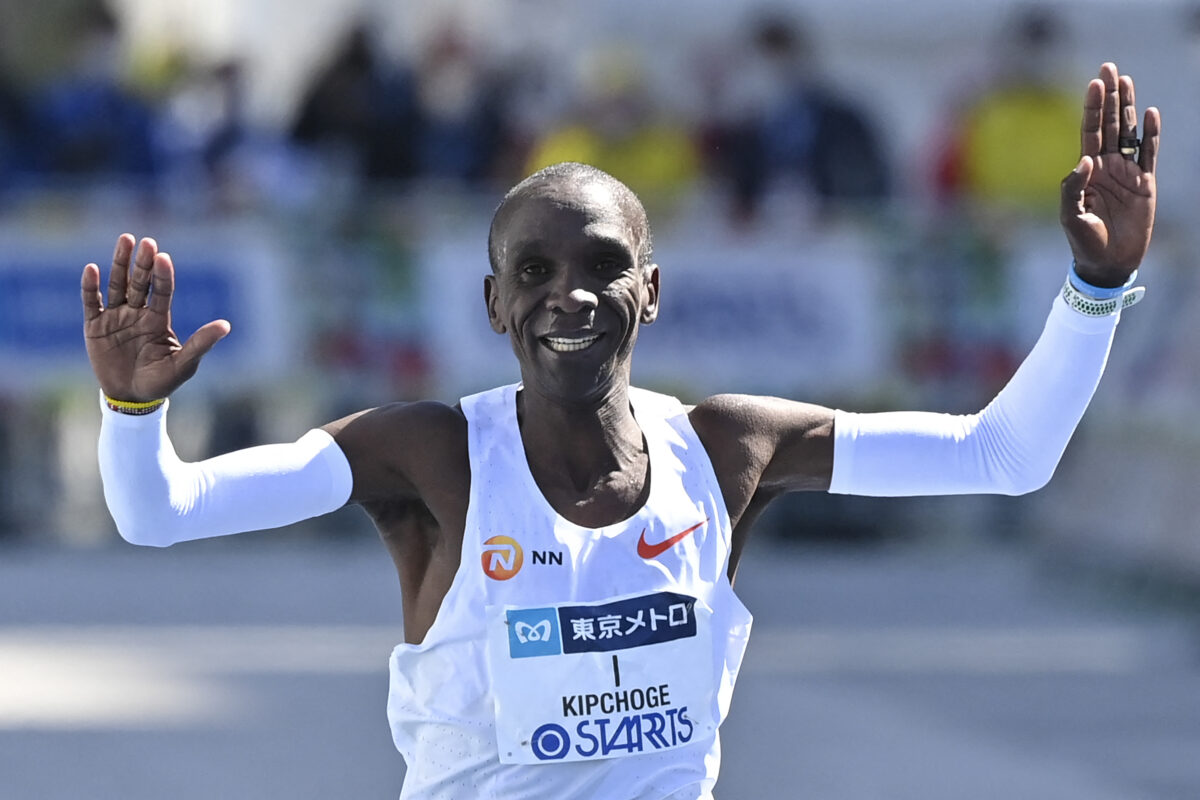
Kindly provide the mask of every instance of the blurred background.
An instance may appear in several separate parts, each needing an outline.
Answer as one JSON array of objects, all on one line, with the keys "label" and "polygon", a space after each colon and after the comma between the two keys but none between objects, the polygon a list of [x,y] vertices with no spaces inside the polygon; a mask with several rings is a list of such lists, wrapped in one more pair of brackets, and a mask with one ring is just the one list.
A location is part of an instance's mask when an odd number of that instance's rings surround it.
[{"label": "blurred background", "polygon": [[172,436],[185,459],[297,435],[345,412],[398,399],[453,399],[518,377],[505,340],[489,332],[481,299],[489,218],[505,189],[536,168],[564,159],[591,162],[629,183],[647,202],[663,277],[663,315],[641,334],[635,380],[692,401],[716,391],[757,391],[848,408],[977,411],[1002,386],[1035,340],[1071,257],[1056,222],[1059,181],[1076,163],[1081,92],[1102,61],[1113,59],[1164,117],[1157,231],[1142,273],[1148,298],[1123,319],[1107,375],[1051,486],[1031,497],[877,500],[819,495],[784,498],[765,518],[738,585],[759,622],[729,729],[721,796],[1200,798],[1200,429],[1194,420],[1200,377],[1196,212],[1200,204],[1200,5],[1176,0],[1007,2],[817,0],[764,3],[486,0],[0,0],[0,775],[0,797],[386,797],[398,794],[403,769],[383,720],[387,651],[401,636],[394,573],[364,516],[354,509],[278,532],[140,553],[119,543],[103,504],[95,461],[98,398],[81,344],[77,276],[86,261],[106,264],[117,234],[153,235],[178,265],[175,326],[182,336],[218,316],[234,328],[172,402]]}]

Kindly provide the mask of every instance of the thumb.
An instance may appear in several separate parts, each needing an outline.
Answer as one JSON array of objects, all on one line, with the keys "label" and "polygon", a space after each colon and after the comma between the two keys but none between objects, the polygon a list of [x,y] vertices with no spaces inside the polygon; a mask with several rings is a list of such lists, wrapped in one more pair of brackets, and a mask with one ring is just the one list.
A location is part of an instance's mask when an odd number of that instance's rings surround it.
[{"label": "thumb", "polygon": [[1073,170],[1063,179],[1061,186],[1062,195],[1061,200],[1062,211],[1064,215],[1070,214],[1072,216],[1080,210],[1082,194],[1090,180],[1094,169],[1094,162],[1091,156],[1084,155]]},{"label": "thumb", "polygon": [[176,357],[183,369],[194,368],[196,362],[211,350],[216,343],[230,333],[232,327],[228,321],[222,319],[210,322],[195,331],[183,345]]}]

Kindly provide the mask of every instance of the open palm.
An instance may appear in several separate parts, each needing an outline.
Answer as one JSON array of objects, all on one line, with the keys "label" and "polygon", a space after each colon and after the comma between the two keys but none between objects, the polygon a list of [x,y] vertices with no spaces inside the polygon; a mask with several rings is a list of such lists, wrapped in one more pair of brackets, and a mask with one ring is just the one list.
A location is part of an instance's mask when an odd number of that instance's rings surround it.
[{"label": "open palm", "polygon": [[89,359],[103,391],[109,397],[125,401],[144,402],[166,397],[195,373],[201,357],[230,331],[229,323],[221,319],[208,323],[181,344],[171,326],[171,303],[174,290],[174,269],[169,254],[159,252],[153,239],[143,239],[136,249],[134,237],[124,233],[117,241],[108,285],[107,308],[100,290],[100,270],[94,263],[84,267],[81,286],[84,315],[84,336]]},{"label": "open palm", "polygon": [[1075,258],[1080,277],[1097,286],[1121,286],[1140,263],[1149,245],[1155,214],[1156,192],[1155,174],[1161,121],[1156,108],[1146,110],[1139,153],[1133,158],[1137,137],[1137,116],[1132,78],[1119,76],[1115,64],[1105,63],[1087,88],[1081,132],[1081,158],[1075,169],[1063,180],[1060,219]]}]

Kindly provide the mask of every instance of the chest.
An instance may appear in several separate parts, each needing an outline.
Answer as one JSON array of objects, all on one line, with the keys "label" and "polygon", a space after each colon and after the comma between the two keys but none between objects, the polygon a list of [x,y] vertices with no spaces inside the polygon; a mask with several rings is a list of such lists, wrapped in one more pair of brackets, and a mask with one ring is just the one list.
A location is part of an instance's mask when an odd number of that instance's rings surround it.
[{"label": "chest", "polygon": [[530,473],[546,503],[562,517],[583,528],[603,528],[613,521],[628,519],[647,502],[650,488],[649,459],[644,456],[623,470],[612,472],[590,481],[573,481],[564,471],[530,465]]},{"label": "chest", "polygon": [[496,604],[556,603],[570,601],[590,602],[650,590],[702,592],[720,578],[727,557],[728,538],[719,509],[708,495],[690,497],[683,493],[657,492],[633,514],[621,522],[596,528],[579,525],[555,513],[547,504],[514,495],[476,496],[468,513],[461,553],[462,584],[474,588],[480,603]]},{"label": "chest", "polygon": [[729,521],[710,460],[675,401],[635,391],[630,394],[642,436],[644,458],[625,465],[600,486],[576,487],[570,475],[558,475],[528,456],[517,425],[513,392],[507,389],[463,401],[468,422],[470,485],[468,506],[461,541],[461,566],[455,582],[478,602],[506,604],[590,602],[652,590],[701,593],[724,577],[731,536]]}]

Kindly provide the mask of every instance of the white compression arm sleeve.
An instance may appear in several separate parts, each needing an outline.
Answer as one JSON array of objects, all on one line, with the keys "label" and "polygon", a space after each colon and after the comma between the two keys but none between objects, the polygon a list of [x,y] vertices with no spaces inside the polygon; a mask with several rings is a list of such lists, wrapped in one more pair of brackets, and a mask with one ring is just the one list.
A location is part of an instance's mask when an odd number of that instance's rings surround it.
[{"label": "white compression arm sleeve", "polygon": [[1054,302],[1042,336],[1009,383],[983,411],[969,416],[916,412],[862,414],[836,411],[834,461],[830,492],[877,496],[898,496],[982,493],[1020,494],[1036,490],[1049,481],[1103,374],[1118,316],[1088,317],[1071,310],[1060,296]]},{"label": "white compression arm sleeve", "polygon": [[190,464],[179,459],[166,433],[166,406],[145,416],[123,415],[108,408],[101,397],[103,418],[99,442],[99,460],[106,502],[123,538],[132,543],[160,547],[184,541],[281,526],[336,510],[346,503],[352,490],[351,469],[344,455],[329,433],[314,428],[294,443],[249,448]]}]

